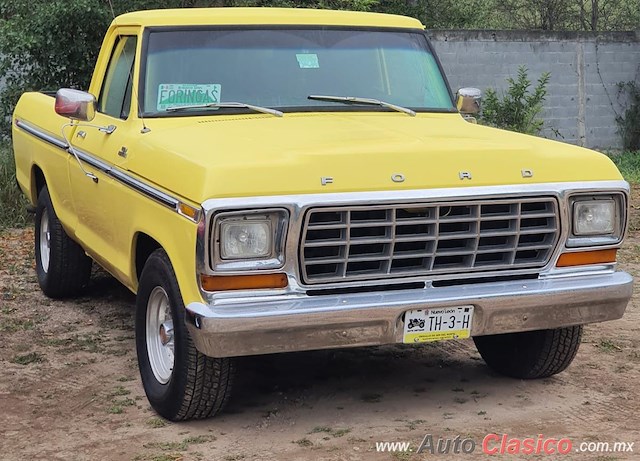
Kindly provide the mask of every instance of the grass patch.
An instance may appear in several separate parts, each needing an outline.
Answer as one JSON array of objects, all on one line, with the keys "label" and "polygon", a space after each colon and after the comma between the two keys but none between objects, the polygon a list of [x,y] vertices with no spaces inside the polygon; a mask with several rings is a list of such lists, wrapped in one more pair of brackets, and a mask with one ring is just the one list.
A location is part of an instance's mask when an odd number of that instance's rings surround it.
[{"label": "grass patch", "polygon": [[622,348],[618,345],[612,341],[608,339],[604,339],[598,343],[594,345],[601,351],[610,353],[611,352],[618,352],[622,351]]},{"label": "grass patch", "polygon": [[107,409],[107,413],[112,414],[123,414],[125,407],[130,406],[135,406],[135,400],[128,398],[124,398],[122,399],[113,399],[110,406]]},{"label": "grass patch", "polygon": [[124,412],[124,408],[120,405],[114,404],[107,409],[107,413],[112,414],[121,414]]},{"label": "grass patch", "polygon": [[199,436],[194,436],[188,437],[183,440],[179,442],[153,442],[143,445],[145,449],[146,448],[150,448],[159,449],[163,451],[182,451],[187,450],[190,445],[199,444],[215,441],[216,437],[212,435],[201,435]]},{"label": "grass patch", "polygon": [[125,396],[130,394],[131,392],[123,387],[124,386],[117,386],[109,395],[110,397],[121,396]]},{"label": "grass patch", "polygon": [[61,348],[61,352],[67,353],[83,351],[86,352],[95,353],[102,352],[102,347],[101,343],[102,339],[99,334],[88,333],[90,334],[75,334],[70,337],[64,338],[47,338],[40,341],[43,345]]},{"label": "grass patch", "polygon": [[309,432],[311,434],[316,433],[326,433],[331,435],[335,438],[342,437],[347,434],[351,432],[351,428],[339,428],[335,429],[327,426],[318,426],[314,428]]},{"label": "grass patch", "polygon": [[310,431],[310,433],[320,433],[324,432],[326,433],[330,433],[332,432],[332,428],[325,426],[317,426]]},{"label": "grass patch", "polygon": [[407,461],[411,460],[412,456],[412,453],[408,452],[396,452],[392,455],[395,460],[400,461]]},{"label": "grass patch", "polygon": [[133,458],[133,461],[181,461],[184,459],[184,455],[181,453],[172,453],[168,454],[164,453],[162,454],[138,455]]},{"label": "grass patch", "polygon": [[37,352],[33,352],[23,355],[17,355],[12,358],[10,362],[21,365],[27,365],[33,363],[41,363],[45,361],[45,357]]},{"label": "grass patch", "polygon": [[130,398],[125,398],[121,399],[117,399],[113,400],[113,402],[115,405],[126,406],[134,406],[135,404],[135,400]]},{"label": "grass patch", "polygon": [[5,319],[0,319],[0,332],[12,333],[17,331],[32,330],[34,327],[34,323],[31,319],[10,318]]},{"label": "grass patch", "polygon": [[167,426],[168,423],[163,419],[158,417],[154,417],[148,420],[147,420],[146,424],[148,427],[155,428],[159,428]]},{"label": "grass patch", "polygon": [[347,434],[351,432],[351,429],[349,428],[340,428],[333,430],[332,433],[331,433],[333,437],[342,437]]},{"label": "grass patch", "polygon": [[26,199],[18,188],[16,183],[15,170],[15,164],[11,147],[7,142],[0,142],[0,229],[11,227],[23,227],[31,222],[30,217],[26,210],[28,204]]},{"label": "grass patch", "polygon": [[306,437],[295,441],[294,442],[294,443],[302,447],[309,447],[313,446],[313,442],[312,442],[307,438]]},{"label": "grass patch", "polygon": [[625,179],[631,183],[640,183],[640,151],[633,152],[632,150],[619,153],[609,153],[607,154],[616,165]]}]

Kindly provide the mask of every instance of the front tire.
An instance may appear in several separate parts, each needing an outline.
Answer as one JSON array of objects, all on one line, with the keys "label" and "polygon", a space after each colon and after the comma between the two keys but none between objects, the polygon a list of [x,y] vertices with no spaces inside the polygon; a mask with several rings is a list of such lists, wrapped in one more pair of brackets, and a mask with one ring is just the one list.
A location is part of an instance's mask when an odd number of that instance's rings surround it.
[{"label": "front tire", "polygon": [[171,421],[179,421],[212,417],[222,410],[230,396],[235,370],[234,360],[229,358],[211,358],[200,353],[195,347],[185,324],[185,309],[174,272],[165,250],[157,249],[148,259],[141,274],[136,303],[136,344],[139,368],[144,389],[151,405],[158,414]]},{"label": "front tire", "polygon": [[522,379],[532,379],[548,377],[564,371],[571,363],[575,357],[580,345],[583,327],[580,325],[563,328],[474,337],[474,341],[479,352],[489,367],[498,372],[507,376]]},{"label": "front tire", "polygon": [[40,286],[45,295],[51,298],[60,298],[71,297],[78,294],[87,286],[91,273],[92,260],[85,253],[81,246],[68,236],[56,214],[46,185],[39,193],[35,217],[35,249],[37,278]]}]

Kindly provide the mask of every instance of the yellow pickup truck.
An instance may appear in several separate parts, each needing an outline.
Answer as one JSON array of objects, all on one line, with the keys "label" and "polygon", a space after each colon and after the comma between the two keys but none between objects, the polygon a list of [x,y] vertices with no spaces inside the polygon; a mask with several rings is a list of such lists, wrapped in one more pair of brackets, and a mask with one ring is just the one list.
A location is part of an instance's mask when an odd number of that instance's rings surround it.
[{"label": "yellow pickup truck", "polygon": [[53,94],[28,92],[19,100],[12,122],[18,184],[36,209],[35,242],[37,277],[44,293],[53,298],[74,296],[87,285],[93,260],[136,294],[136,342],[141,379],[151,405],[163,417],[176,421],[218,414],[229,397],[235,372],[234,357],[295,351],[472,338],[489,367],[516,378],[546,377],[566,369],[577,353],[584,324],[621,318],[632,293],[632,277],[616,268],[616,254],[626,231],[629,187],[607,156],[582,148],[469,123],[469,115],[477,106],[477,93],[469,89],[453,94],[419,20],[383,14],[292,9],[222,9],[145,10],[116,17],[106,35],[88,92],[64,88]]}]

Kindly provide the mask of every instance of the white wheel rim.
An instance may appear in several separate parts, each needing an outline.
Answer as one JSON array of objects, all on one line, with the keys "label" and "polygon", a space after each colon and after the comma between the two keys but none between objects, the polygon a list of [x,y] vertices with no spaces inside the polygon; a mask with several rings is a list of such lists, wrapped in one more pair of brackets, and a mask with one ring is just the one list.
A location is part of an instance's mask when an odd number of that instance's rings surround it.
[{"label": "white wheel rim", "polygon": [[174,332],[169,300],[166,291],[161,287],[157,286],[152,291],[149,297],[147,305],[146,326],[146,341],[148,357],[153,374],[159,383],[165,384],[170,380],[174,364]]},{"label": "white wheel rim", "polygon": [[48,272],[49,265],[50,259],[50,230],[48,212],[45,208],[41,217],[40,223],[40,227],[39,231],[40,235],[39,244],[40,260],[42,268],[45,273]]}]

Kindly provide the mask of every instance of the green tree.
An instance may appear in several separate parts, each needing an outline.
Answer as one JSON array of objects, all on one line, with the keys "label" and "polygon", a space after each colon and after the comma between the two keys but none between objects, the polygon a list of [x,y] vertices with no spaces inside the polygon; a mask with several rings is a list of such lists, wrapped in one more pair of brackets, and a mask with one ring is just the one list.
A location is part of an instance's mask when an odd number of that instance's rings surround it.
[{"label": "green tree", "polygon": [[0,6],[0,76],[4,81],[4,87],[0,96],[0,116],[6,119],[11,113],[17,99],[23,91],[53,89],[63,86],[86,88],[96,57],[95,43],[99,43],[104,33],[109,18],[106,10],[95,0],[51,1],[53,2],[20,0],[9,1],[1,0]]},{"label": "green tree", "polygon": [[640,26],[640,2],[636,0],[487,0],[494,3],[495,15],[499,28],[516,29],[569,30],[607,31],[612,30],[632,30]]},{"label": "green tree", "polygon": [[531,91],[531,82],[528,77],[528,69],[524,66],[519,66],[517,79],[508,78],[509,87],[500,98],[494,89],[487,89],[483,103],[482,123],[496,127],[533,135],[540,134],[544,121],[538,118],[547,92],[546,88],[550,78],[550,73],[544,73],[539,77],[536,87]]}]

